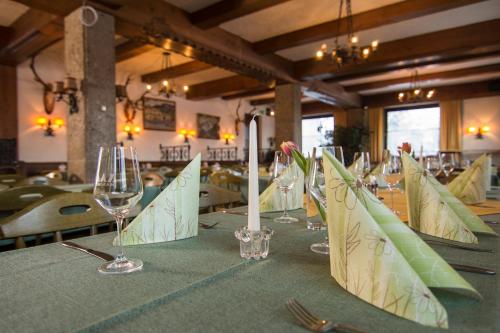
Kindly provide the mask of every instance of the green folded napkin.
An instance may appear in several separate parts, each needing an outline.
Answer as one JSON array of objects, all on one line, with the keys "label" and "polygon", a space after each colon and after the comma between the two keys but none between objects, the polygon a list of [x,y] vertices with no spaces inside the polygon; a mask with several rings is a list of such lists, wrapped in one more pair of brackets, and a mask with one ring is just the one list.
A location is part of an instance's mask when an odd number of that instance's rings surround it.
[{"label": "green folded napkin", "polygon": [[[260,212],[284,211],[284,194],[280,191],[275,182],[273,182],[259,195],[259,202]],[[299,175],[291,191],[288,192],[287,209],[291,210],[303,208],[304,201],[303,197],[304,189],[304,175],[302,171],[295,161],[289,168],[294,168],[290,171]]]},{"label": "green folded napkin", "polygon": [[466,243],[478,243],[477,237],[472,233],[484,233],[496,235],[496,233],[458,199],[448,191],[447,187],[441,184],[416,161],[407,153],[403,153],[402,158],[404,171],[406,182],[405,186],[408,211],[409,226],[414,229],[426,234],[438,237]]},{"label": "green folded napkin", "polygon": [[[170,184],[147,206],[143,210],[121,233],[123,245],[133,245],[162,242],[182,239],[197,236],[198,232],[198,217],[201,155],[199,153]],[[117,239],[116,237],[113,244],[117,245]]]},{"label": "green folded napkin", "polygon": [[448,189],[459,199],[466,204],[477,204],[486,201],[486,192],[490,186],[491,178],[491,157],[484,153],[480,158],[476,159],[472,165],[458,176],[448,185]]},{"label": "green folded napkin", "polygon": [[344,289],[371,304],[396,315],[425,325],[448,328],[447,312],[429,288],[444,288],[459,289],[472,296],[481,298],[480,294],[395,215],[359,182],[328,152],[323,155],[326,176],[327,216],[330,247],[330,257],[331,275]]}]

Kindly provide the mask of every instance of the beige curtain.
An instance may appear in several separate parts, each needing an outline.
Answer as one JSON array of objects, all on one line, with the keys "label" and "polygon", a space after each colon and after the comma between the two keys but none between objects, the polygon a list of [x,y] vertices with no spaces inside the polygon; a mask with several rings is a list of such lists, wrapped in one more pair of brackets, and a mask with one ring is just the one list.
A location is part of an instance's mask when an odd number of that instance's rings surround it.
[{"label": "beige curtain", "polygon": [[450,101],[440,101],[440,151],[461,151],[462,147],[462,100],[454,100]]},{"label": "beige curtain", "polygon": [[381,161],[384,147],[384,108],[370,108],[368,111],[370,140],[369,142],[370,148],[370,157],[372,161]]}]

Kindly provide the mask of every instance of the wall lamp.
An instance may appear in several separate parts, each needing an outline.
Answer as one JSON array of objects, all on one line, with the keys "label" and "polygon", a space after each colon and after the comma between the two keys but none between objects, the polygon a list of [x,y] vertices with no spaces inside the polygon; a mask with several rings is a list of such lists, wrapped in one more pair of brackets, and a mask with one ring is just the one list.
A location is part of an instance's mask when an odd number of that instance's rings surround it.
[{"label": "wall lamp", "polygon": [[127,140],[133,140],[133,135],[136,134],[136,135],[140,134],[141,129],[139,126],[135,126],[132,124],[126,124],[123,129],[124,131],[127,135]]},{"label": "wall lamp", "polygon": [[229,145],[229,142],[234,140],[236,136],[235,135],[230,133],[227,133],[223,135],[223,139],[225,139],[225,144],[228,145]]},{"label": "wall lamp", "polygon": [[491,129],[490,126],[485,125],[483,126],[478,127],[472,126],[467,128],[467,133],[469,134],[473,134],[475,135],[477,139],[483,139],[483,135],[486,133],[490,132]]},{"label": "wall lamp", "polygon": [[64,124],[64,120],[60,118],[55,118],[53,123],[51,119],[44,117],[38,117],[36,120],[36,124],[41,128],[44,130],[44,135],[47,136],[55,136],[55,128],[61,128]]},{"label": "wall lamp", "polygon": [[178,132],[179,136],[184,138],[184,143],[189,143],[189,138],[197,136],[196,135],[196,131],[193,130],[181,129]]}]

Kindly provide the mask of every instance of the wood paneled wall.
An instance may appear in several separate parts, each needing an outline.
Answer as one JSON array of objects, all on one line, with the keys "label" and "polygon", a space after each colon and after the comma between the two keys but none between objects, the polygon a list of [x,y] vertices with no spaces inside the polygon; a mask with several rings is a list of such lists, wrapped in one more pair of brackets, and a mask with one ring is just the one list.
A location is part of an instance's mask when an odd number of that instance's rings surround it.
[{"label": "wood paneled wall", "polygon": [[10,66],[0,65],[0,138],[5,139],[16,139],[18,131],[17,112],[17,83],[16,66]]}]

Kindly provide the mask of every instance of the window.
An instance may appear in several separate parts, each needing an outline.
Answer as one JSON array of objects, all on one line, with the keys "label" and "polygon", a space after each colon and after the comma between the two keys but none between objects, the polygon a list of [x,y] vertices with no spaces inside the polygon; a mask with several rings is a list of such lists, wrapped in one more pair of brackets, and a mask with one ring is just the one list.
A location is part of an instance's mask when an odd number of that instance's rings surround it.
[{"label": "window", "polygon": [[423,155],[437,154],[439,147],[440,115],[440,109],[438,105],[427,105],[419,107],[410,107],[403,109],[386,110],[386,148],[393,152],[397,151],[397,146],[400,146],[402,142],[409,142],[412,146],[414,151],[418,155],[422,144],[423,148]]},{"label": "window", "polygon": [[[326,146],[331,145],[333,137],[334,121],[334,116],[321,116],[317,117],[306,118],[302,119],[302,151],[305,156],[308,156],[308,154],[312,154],[313,147]],[[318,157],[321,153],[321,151],[316,153]]]}]

